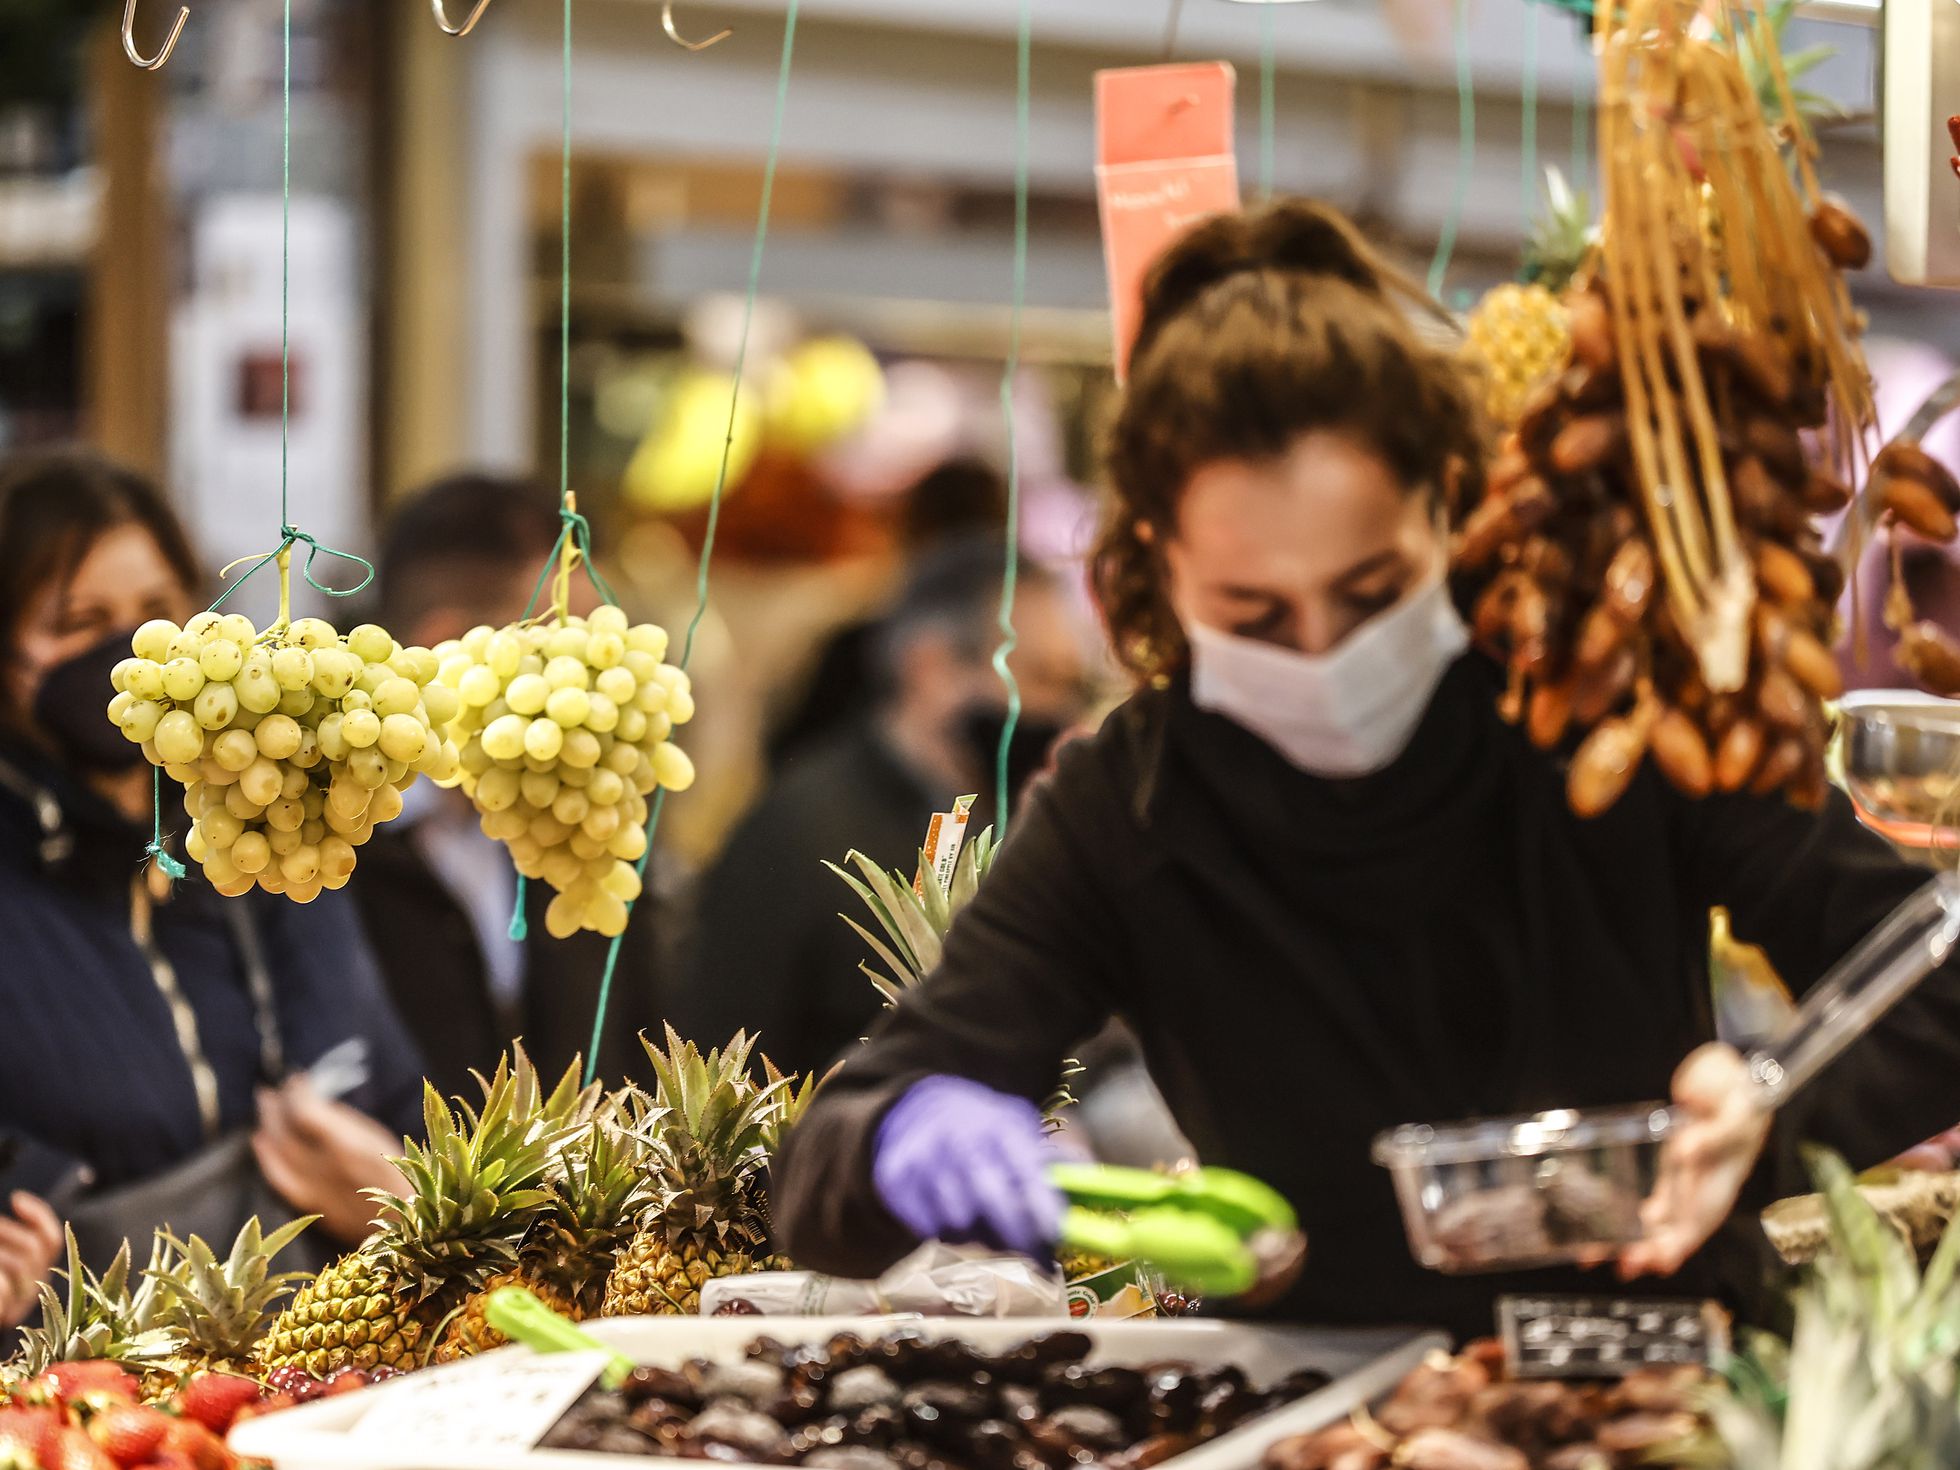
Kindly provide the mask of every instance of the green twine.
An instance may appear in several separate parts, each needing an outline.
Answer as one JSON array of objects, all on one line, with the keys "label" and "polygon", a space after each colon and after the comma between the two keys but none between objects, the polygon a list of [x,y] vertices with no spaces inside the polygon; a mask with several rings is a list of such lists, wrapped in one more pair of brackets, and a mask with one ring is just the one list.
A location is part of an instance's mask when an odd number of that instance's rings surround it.
[{"label": "green twine", "polygon": [[1032,0],[1021,0],[1017,44],[1015,224],[1009,346],[1001,377],[999,393],[1007,440],[1008,470],[1004,564],[998,621],[1001,638],[991,662],[1007,693],[1006,714],[995,758],[996,822],[1002,837],[1007,831],[1012,795],[1009,785],[1009,751],[1022,711],[1021,693],[1009,661],[1018,643],[1013,617],[1018,579],[1020,508],[1020,467],[1014,385],[1019,372],[1027,271],[1030,176]]},{"label": "green twine", "polygon": [[1539,11],[1536,4],[1526,4],[1525,9],[1525,29],[1522,81],[1522,207],[1528,230],[1534,216],[1538,187],[1538,83]]},{"label": "green twine", "polygon": [[1474,91],[1469,44],[1469,0],[1455,0],[1455,23],[1456,79],[1459,109],[1459,150],[1458,169],[1451,203],[1428,275],[1427,286],[1432,298],[1440,299],[1464,210],[1471,171],[1474,167],[1475,141]]},{"label": "green twine", "polygon": [[157,867],[168,879],[173,881],[183,878],[186,870],[183,864],[168,852],[163,843],[162,822],[162,793],[161,788],[162,772],[160,768],[153,768],[153,834],[150,842],[145,849],[146,855],[153,859]]},{"label": "green twine", "polygon": [[1262,28],[1260,70],[1259,188],[1262,198],[1270,199],[1273,195],[1275,175],[1276,95],[1276,4],[1269,0],[1262,7]]},{"label": "green twine", "polygon": [[[684,670],[690,663],[698,629],[707,612],[711,562],[736,432],[742,381],[767,238],[791,74],[800,0],[788,0],[772,119],[753,244],[724,445],[709,508],[696,577],[696,607],[686,631],[680,663]],[[625,930],[610,941],[602,975],[585,1070],[585,1083],[595,1080],[613,984]],[[665,787],[656,790],[646,828],[647,844],[635,868],[644,884],[667,794]],[[570,0],[565,0],[569,25]],[[628,904],[628,924],[634,905]]]}]

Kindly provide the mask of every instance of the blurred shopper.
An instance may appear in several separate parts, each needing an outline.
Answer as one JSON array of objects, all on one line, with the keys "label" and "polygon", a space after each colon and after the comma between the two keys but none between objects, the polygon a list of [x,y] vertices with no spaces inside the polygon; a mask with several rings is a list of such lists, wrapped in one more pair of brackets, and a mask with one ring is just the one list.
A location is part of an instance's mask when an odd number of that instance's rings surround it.
[{"label": "blurred shopper", "polygon": [[[875,648],[882,617],[872,615],[837,628],[815,657],[801,698],[770,735],[770,765],[779,769],[784,757],[816,739],[850,724],[872,694],[875,680]],[[900,523],[901,554],[907,568],[939,544],[965,536],[1000,532],[1006,517],[1007,483],[999,471],[979,457],[958,457],[932,468],[906,493]]]},{"label": "blurred shopper", "polygon": [[[504,846],[483,835],[468,797],[422,782],[410,788],[401,818],[379,829],[363,854],[353,890],[394,1001],[427,1056],[430,1079],[446,1094],[473,1091],[470,1071],[488,1072],[517,1037],[541,1069],[556,1074],[588,1050],[608,939],[585,932],[563,942],[547,936],[542,916],[552,891],[541,882],[527,885],[528,938],[509,938],[518,879]],[[525,480],[466,473],[438,481],[402,500],[384,530],[378,573],[379,619],[402,642],[431,647],[481,624],[501,625],[523,616],[560,531],[557,496]],[[614,1081],[645,1066],[635,1033],[658,1026],[656,885],[649,879],[649,894],[638,903],[623,946],[599,1057],[600,1075]],[[580,575],[572,580],[572,610],[583,613],[597,603],[590,582]]]},{"label": "blurred shopper", "polygon": [[[838,913],[854,901],[842,882],[822,865],[860,850],[887,868],[913,869],[932,813],[962,794],[979,794],[971,831],[991,821],[994,754],[1005,718],[1005,692],[989,661],[995,643],[1004,546],[993,536],[952,541],[922,559],[876,638],[873,689],[849,724],[795,755],[739,826],[702,884],[692,956],[669,1016],[684,1034],[715,1041],[742,1027],[761,1034],[763,1048],[779,1065],[801,1071],[822,1066],[862,1035],[879,1006],[878,994],[858,968],[867,951]],[[1024,708],[1010,754],[1010,782],[1017,789],[1040,769],[1052,744],[1087,708],[1090,667],[1083,634],[1063,587],[1046,571],[1023,565],[1015,614],[1019,642],[1011,664],[1020,685]]]},{"label": "blurred shopper", "polygon": [[[10,1021],[0,1034],[0,1321],[18,1318],[30,1303],[31,1275],[58,1243],[57,1217],[72,1223],[95,1263],[127,1235],[143,1256],[151,1230],[164,1222],[223,1246],[250,1215],[321,1213],[327,1234],[356,1240],[373,1212],[361,1189],[401,1187],[385,1157],[419,1118],[419,1058],[390,1006],[345,894],[327,893],[307,907],[265,894],[221,900],[196,869],[169,885],[144,860],[152,822],[152,767],[105,717],[111,667],[128,654],[132,630],[150,618],[187,619],[197,608],[198,572],[186,537],[156,489],[131,471],[90,456],[61,454],[0,469],[0,883],[1,987]],[[346,1092],[339,1102],[320,1095],[304,1073],[331,1050]],[[164,782],[164,830],[184,828],[176,786]]]}]

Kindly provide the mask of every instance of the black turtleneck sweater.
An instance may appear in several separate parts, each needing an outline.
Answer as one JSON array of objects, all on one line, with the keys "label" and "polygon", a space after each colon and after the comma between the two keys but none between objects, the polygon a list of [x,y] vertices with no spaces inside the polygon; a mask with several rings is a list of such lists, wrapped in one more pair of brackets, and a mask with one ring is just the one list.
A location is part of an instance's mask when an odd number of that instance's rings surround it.
[{"label": "black turtleneck sweater", "polygon": [[[1926,878],[1861,827],[1841,797],[1815,813],[1740,795],[1690,803],[1647,769],[1609,814],[1581,821],[1565,805],[1562,770],[1496,715],[1497,671],[1473,654],[1451,668],[1407,750],[1384,772],[1341,782],[1304,774],[1236,723],[1194,707],[1184,684],[1130,699],[1095,738],[1066,750],[1055,778],[1027,805],[978,897],[949,935],[941,968],[845,1063],[792,1135],[774,1178],[776,1217],[796,1260],[837,1274],[875,1275],[912,1245],[869,1185],[872,1140],[883,1111],[919,1076],[947,1071],[1038,1100],[1072,1045],[1113,1013],[1131,1023],[1178,1121],[1205,1161],[1265,1178],[1294,1202],[1310,1239],[1309,1265],[1283,1310],[1313,1322],[1442,1322],[1465,1336],[1490,1330],[1492,1300],[1504,1290],[1597,1290],[1601,1278],[1571,1273],[1447,1278],[1412,1263],[1388,1174],[1369,1159],[1373,1135],[1396,1124],[1663,1098],[1684,1055],[1714,1035],[1707,963],[1709,907],[1726,905],[1740,939],[1762,945],[1790,984],[1802,991]],[[1949,965],[1787,1110],[1752,1196],[1797,1187],[1794,1140],[1816,1139],[1873,1165],[1960,1117],[1960,971]],[[1735,1223],[1663,1290],[1717,1293],[1745,1304],[1763,1279],[1761,1234]]]}]

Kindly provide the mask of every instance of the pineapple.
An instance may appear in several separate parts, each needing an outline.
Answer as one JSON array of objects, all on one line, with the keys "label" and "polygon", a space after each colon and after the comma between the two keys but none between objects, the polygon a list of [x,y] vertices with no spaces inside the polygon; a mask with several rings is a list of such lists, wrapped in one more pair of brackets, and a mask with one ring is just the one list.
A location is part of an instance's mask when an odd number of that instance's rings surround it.
[{"label": "pineapple", "polygon": [[1563,292],[1583,263],[1593,241],[1588,198],[1572,192],[1557,169],[1547,169],[1548,208],[1527,242],[1521,281],[1502,284],[1486,294],[1468,316],[1462,357],[1483,378],[1485,411],[1493,424],[1504,429],[1516,425],[1533,394],[1566,364],[1570,346]]},{"label": "pineapple", "polygon": [[634,1236],[637,1219],[651,1201],[652,1153],[641,1132],[651,1114],[651,1102],[635,1089],[628,1088],[611,1098],[605,1115],[594,1119],[561,1153],[559,1174],[551,1186],[552,1202],[527,1232],[516,1267],[487,1281],[468,1297],[446,1328],[435,1352],[436,1361],[447,1362],[505,1345],[507,1338],[487,1321],[485,1306],[490,1292],[504,1285],[524,1285],[560,1315],[579,1321],[596,1314],[603,1303],[607,1277],[617,1253]]},{"label": "pineapple", "polygon": [[[171,1334],[158,1325],[159,1292],[148,1271],[131,1290],[131,1252],[126,1241],[99,1278],[83,1263],[73,1230],[67,1231],[67,1267],[53,1273],[65,1279],[65,1291],[58,1291],[52,1283],[43,1283],[39,1291],[39,1326],[19,1329],[19,1351],[8,1368],[23,1379],[34,1376],[57,1363],[96,1360],[118,1361],[139,1372],[171,1355],[175,1343]],[[164,1254],[160,1243],[153,1249],[152,1270],[163,1264]]]},{"label": "pineapple", "polygon": [[748,1073],[753,1041],[739,1031],[723,1050],[702,1053],[668,1027],[665,1051],[643,1040],[656,1077],[655,1112],[647,1125],[653,1166],[653,1197],[634,1238],[620,1255],[607,1282],[603,1316],[696,1314],[701,1286],[709,1280],[759,1270],[755,1252],[767,1242],[767,1216],[761,1188],[768,1139],[788,1083],[781,1078],[758,1085]]},{"label": "pineapple", "polygon": [[194,1234],[186,1242],[160,1231],[166,1254],[145,1274],[159,1292],[158,1324],[174,1338],[172,1352],[158,1367],[156,1379],[184,1380],[203,1370],[255,1377],[258,1345],[277,1315],[277,1306],[308,1274],[303,1272],[271,1273],[272,1260],[313,1221],[314,1216],[297,1220],[266,1236],[255,1216],[242,1229],[222,1262],[208,1244]]},{"label": "pineapple", "polygon": [[503,1063],[484,1085],[482,1106],[454,1112],[425,1084],[425,1142],[407,1144],[397,1163],[410,1188],[406,1198],[376,1191],[379,1231],[355,1251],[335,1262],[299,1292],[274,1324],[260,1359],[266,1370],[295,1365],[320,1377],[344,1367],[415,1368],[433,1351],[446,1319],[473,1291],[516,1267],[527,1231],[552,1201],[548,1176],[565,1132],[563,1120],[577,1109],[561,1089],[544,1100],[529,1062],[519,1050],[515,1069]]}]

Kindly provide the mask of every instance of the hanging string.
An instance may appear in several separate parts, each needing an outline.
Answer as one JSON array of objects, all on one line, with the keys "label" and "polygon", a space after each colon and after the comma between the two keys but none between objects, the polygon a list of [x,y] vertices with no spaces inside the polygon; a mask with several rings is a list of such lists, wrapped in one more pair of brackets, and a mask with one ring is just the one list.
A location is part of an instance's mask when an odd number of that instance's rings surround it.
[{"label": "hanging string", "polygon": [[[679,667],[688,668],[698,632],[708,608],[711,563],[737,428],[743,378],[768,232],[792,67],[800,0],[788,0],[772,119],[752,250],[724,443],[709,508],[696,575],[696,605],[684,639]],[[595,1078],[612,990],[625,930],[611,941],[602,973],[584,1078],[588,1086]],[[655,792],[646,828],[647,846],[635,866],[643,885],[668,792],[663,786]]]},{"label": "hanging string", "polygon": [[145,850],[146,855],[153,860],[166,879],[173,881],[184,877],[186,870],[183,863],[170,854],[164,845],[162,827],[162,769],[153,767],[153,836]]},{"label": "hanging string", "polygon": [[1006,714],[995,758],[995,819],[1000,835],[1005,836],[1010,815],[1009,750],[1022,713],[1021,693],[1009,661],[1018,641],[1013,619],[1018,580],[1020,513],[1020,462],[1014,388],[1019,374],[1027,271],[1030,170],[1032,0],[1021,0],[1017,40],[1015,212],[1009,342],[999,390],[1007,443],[1008,469],[1004,565],[998,622],[1001,639],[991,662],[1007,693]]},{"label": "hanging string", "polygon": [[1457,173],[1450,205],[1428,275],[1427,286],[1431,297],[1440,300],[1466,201],[1468,186],[1475,159],[1475,116],[1469,40],[1469,0],[1456,0],[1454,35],[1456,58],[1456,81],[1459,109],[1459,152]]},{"label": "hanging string", "polygon": [[1538,171],[1538,84],[1539,6],[1535,2],[1524,5],[1525,27],[1522,85],[1522,208],[1528,231],[1535,214],[1539,186]]},{"label": "hanging string", "polygon": [[1267,0],[1262,6],[1262,26],[1260,76],[1259,187],[1262,198],[1271,199],[1274,190],[1275,168],[1276,98],[1276,19],[1277,5],[1274,0]]}]

